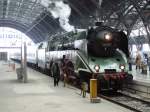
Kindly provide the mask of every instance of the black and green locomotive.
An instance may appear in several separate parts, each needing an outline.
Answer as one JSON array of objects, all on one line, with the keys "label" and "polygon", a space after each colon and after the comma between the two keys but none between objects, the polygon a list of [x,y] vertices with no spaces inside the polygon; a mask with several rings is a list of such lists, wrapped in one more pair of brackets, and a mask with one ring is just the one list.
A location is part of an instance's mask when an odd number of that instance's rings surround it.
[{"label": "black and green locomotive", "polygon": [[[58,35],[51,37],[47,45],[47,50],[46,55],[47,63],[53,62],[61,60],[63,56],[66,56],[67,62],[66,60],[67,75],[69,80],[75,83],[79,80],[85,81],[89,84],[90,79],[93,77],[98,79],[98,86],[99,90],[118,90],[122,89],[123,85],[124,84],[129,81],[132,81],[133,77],[132,75],[128,73],[128,68],[127,59],[129,55],[128,48],[128,41],[127,37],[124,32],[113,29],[107,26],[97,26],[99,27],[94,27],[90,28],[87,30],[76,30],[75,32],[71,32]],[[52,68],[47,68],[50,69]]]}]

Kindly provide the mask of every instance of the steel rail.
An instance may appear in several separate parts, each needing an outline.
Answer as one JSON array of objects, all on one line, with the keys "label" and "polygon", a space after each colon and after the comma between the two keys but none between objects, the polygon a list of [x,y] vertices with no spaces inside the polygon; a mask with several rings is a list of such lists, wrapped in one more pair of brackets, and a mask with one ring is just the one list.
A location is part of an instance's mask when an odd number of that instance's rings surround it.
[{"label": "steel rail", "polygon": [[[116,100],[115,100],[115,97],[116,97],[116,98],[117,99],[118,96],[117,96],[109,97],[110,96],[106,95],[98,94],[98,96],[104,99],[116,104],[128,109],[136,112],[144,112],[140,109],[134,108],[133,105],[131,106],[128,105],[118,101],[118,100]],[[119,94],[123,96],[120,96],[125,98],[123,99],[131,98],[129,99],[133,99],[130,101],[133,101],[138,102],[136,101],[141,102],[141,104],[150,106],[150,102],[144,100],[134,97],[130,96],[120,93]],[[130,102],[129,100],[128,102]]]}]

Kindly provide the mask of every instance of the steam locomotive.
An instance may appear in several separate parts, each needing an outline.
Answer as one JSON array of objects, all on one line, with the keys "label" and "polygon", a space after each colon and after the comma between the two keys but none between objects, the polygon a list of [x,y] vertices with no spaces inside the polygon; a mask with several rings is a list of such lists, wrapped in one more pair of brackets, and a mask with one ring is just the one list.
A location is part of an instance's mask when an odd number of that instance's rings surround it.
[{"label": "steam locomotive", "polygon": [[[75,31],[62,34],[54,35],[47,41],[39,43],[37,47],[36,46],[36,51],[34,55],[31,55],[31,51],[27,53],[27,59],[28,63],[47,71],[52,72],[52,64],[56,62],[58,62],[60,66],[60,72],[61,70],[62,58],[65,57],[65,59],[66,73],[69,81],[77,84],[78,80],[86,81],[89,85],[89,80],[93,77],[98,79],[98,90],[109,90],[111,89],[116,91],[122,89],[123,85],[124,84],[129,81],[132,81],[133,77],[132,75],[128,73],[128,68],[127,59],[129,55],[128,48],[128,41],[127,37],[124,32],[111,28],[107,26],[101,26],[92,27],[88,29],[78,30]],[[33,60],[31,57],[33,56]]]}]

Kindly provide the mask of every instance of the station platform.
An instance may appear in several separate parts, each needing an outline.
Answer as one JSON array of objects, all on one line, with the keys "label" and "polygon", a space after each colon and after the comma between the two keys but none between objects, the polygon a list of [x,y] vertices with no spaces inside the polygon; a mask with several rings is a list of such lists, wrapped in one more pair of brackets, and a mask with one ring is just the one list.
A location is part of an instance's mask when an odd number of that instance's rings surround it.
[{"label": "station platform", "polygon": [[143,99],[149,101],[150,101],[150,72],[148,66],[147,69],[147,73],[142,73],[142,70],[140,69],[141,70],[137,69],[136,71],[136,66],[133,65],[132,67],[132,71],[129,72],[133,75],[133,81],[128,83],[125,88],[126,88],[126,91],[129,91],[139,96]]},{"label": "station platform", "polygon": [[3,112],[131,112],[131,111],[112,103],[103,99],[102,98],[100,103],[91,103],[88,94],[85,99],[80,96],[80,90],[68,85],[66,86],[68,87],[63,87],[63,83],[61,82],[60,82],[58,87],[54,87],[53,84],[53,79],[50,77],[36,71],[32,69],[28,68],[28,82],[26,83],[22,83],[17,80],[17,78],[16,71],[13,71],[11,67],[9,67],[7,63],[3,62],[0,62],[0,111]]},{"label": "station platform", "polygon": [[139,95],[137,96],[147,101],[150,101],[150,72],[148,66],[147,69],[147,74],[146,72],[144,73],[143,74],[141,69],[137,69],[136,71],[136,67],[134,64],[132,67],[132,71],[129,71],[129,74],[130,72],[133,76],[133,80],[132,82],[128,82],[128,83],[125,87],[124,89],[127,91],[128,91],[136,95]]},{"label": "station platform", "polygon": [[132,67],[132,71],[129,72],[133,75],[133,80],[139,82],[143,83],[147,83],[150,84],[150,72],[148,66],[147,69],[147,74],[142,73],[142,70],[137,69],[136,71],[136,66],[133,65]]}]

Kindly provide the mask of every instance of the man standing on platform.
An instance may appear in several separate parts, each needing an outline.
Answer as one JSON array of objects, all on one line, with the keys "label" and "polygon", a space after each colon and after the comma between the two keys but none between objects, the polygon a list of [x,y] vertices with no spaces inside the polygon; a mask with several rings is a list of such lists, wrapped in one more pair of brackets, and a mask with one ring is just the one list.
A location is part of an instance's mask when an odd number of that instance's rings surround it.
[{"label": "man standing on platform", "polygon": [[149,56],[147,62],[149,70],[150,72],[150,58]]},{"label": "man standing on platform", "polygon": [[65,64],[66,59],[66,55],[63,55],[63,56],[61,60],[61,68],[63,72],[63,76],[64,86],[65,88],[67,80],[66,67],[66,62]]},{"label": "man standing on platform", "polygon": [[129,71],[132,71],[132,61],[130,56],[128,59],[129,69]]},{"label": "man standing on platform", "polygon": [[88,89],[88,85],[84,80],[81,84],[81,94],[84,99],[86,96],[86,92]]},{"label": "man standing on platform", "polygon": [[52,69],[53,67],[53,72],[54,82],[54,86],[58,86],[59,81],[60,77],[60,72],[59,67],[57,61],[56,64],[55,62],[53,66]]}]

